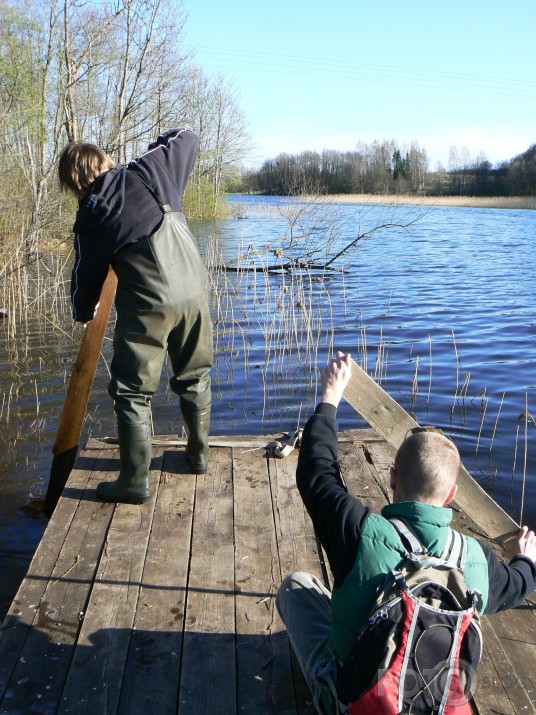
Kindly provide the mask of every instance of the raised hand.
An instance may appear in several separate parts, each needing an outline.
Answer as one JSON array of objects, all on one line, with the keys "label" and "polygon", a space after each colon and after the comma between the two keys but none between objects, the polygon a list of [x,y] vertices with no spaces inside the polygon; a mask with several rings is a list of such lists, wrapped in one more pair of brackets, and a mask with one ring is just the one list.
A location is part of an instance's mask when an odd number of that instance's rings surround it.
[{"label": "raised hand", "polygon": [[336,358],[331,359],[327,366],[321,371],[322,395],[322,402],[331,404],[337,407],[342,397],[343,392],[351,377],[351,364],[350,362],[351,356],[348,352],[346,355],[339,351]]}]

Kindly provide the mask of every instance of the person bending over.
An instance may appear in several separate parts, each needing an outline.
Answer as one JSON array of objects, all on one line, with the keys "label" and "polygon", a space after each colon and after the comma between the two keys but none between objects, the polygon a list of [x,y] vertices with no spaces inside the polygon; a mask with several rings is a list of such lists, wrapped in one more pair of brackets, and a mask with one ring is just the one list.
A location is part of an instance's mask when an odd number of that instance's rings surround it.
[{"label": "person bending over", "polygon": [[118,279],[115,301],[117,317],[114,336],[109,393],[113,400],[117,423],[121,467],[118,479],[98,484],[97,493],[106,502],[144,503],[150,496],[148,477],[151,455],[151,399],[159,383],[166,351],[172,366],[171,388],[179,397],[180,408],[188,433],[186,454],[191,470],[197,473],[206,473],[208,458],[208,436],[211,407],[212,327],[208,305],[207,274],[181,208],[183,194],[198,152],[199,139],[193,132],[183,129],[173,129],[157,138],[146,153],[125,166],[115,164],[107,154],[94,144],[79,142],[66,145],[59,160],[59,177],[62,188],[74,192],[79,201],[74,228],[76,252],[71,284],[74,320],[87,324],[96,314],[101,290],[111,265]]}]

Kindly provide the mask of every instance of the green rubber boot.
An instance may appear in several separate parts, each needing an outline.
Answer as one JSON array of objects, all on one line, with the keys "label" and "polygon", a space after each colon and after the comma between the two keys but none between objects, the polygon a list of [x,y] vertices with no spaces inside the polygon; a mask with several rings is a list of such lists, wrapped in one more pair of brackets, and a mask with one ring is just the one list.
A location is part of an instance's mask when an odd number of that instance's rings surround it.
[{"label": "green rubber boot", "polygon": [[205,399],[200,399],[193,401],[181,397],[180,402],[181,410],[188,434],[188,439],[186,449],[186,456],[192,472],[198,474],[203,474],[207,472],[208,463],[209,447],[208,441],[210,424],[211,408],[210,390],[207,395],[199,396]]},{"label": "green rubber boot", "polygon": [[150,498],[150,492],[148,480],[148,475],[151,458],[151,440],[149,426],[144,424],[133,426],[118,421],[118,432],[121,467],[119,476],[114,482],[102,482],[98,484],[96,491],[98,496],[105,501],[133,504],[143,504]]}]

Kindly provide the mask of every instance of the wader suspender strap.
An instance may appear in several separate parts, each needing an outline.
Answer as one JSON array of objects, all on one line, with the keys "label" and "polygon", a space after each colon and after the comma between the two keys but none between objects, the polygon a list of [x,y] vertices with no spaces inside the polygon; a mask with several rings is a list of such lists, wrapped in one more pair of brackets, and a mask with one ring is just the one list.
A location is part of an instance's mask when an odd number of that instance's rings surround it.
[{"label": "wader suspender strap", "polygon": [[141,173],[137,171],[132,171],[144,185],[148,191],[154,198],[163,214],[171,212],[171,207],[167,204],[163,204],[154,190],[150,185],[145,178]]},{"label": "wader suspender strap", "polygon": [[[440,560],[454,564],[463,571],[465,564],[467,552],[466,537],[449,527],[449,531],[445,547],[441,555]],[[404,546],[410,553],[417,554],[427,554],[427,549],[423,546],[411,527],[405,520],[398,518],[393,518],[388,520],[395,528],[399,535]]]}]

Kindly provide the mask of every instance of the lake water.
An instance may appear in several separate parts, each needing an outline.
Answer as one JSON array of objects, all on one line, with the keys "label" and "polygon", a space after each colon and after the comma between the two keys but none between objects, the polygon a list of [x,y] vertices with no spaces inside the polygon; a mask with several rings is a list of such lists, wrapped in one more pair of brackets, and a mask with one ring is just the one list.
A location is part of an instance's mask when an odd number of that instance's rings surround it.
[{"label": "lake water", "polygon": [[[214,277],[212,304],[215,326],[216,360],[214,370],[213,434],[273,434],[293,431],[312,411],[318,397],[317,364],[323,366],[334,350],[349,351],[421,424],[434,424],[455,440],[467,468],[510,514],[519,519],[523,501],[523,521],[536,526],[536,416],[535,291],[534,211],[489,209],[303,205],[298,209],[290,199],[235,197],[237,218],[192,224],[203,254],[212,254],[214,244],[226,263],[246,252],[241,268],[272,264],[312,251],[318,263],[324,262],[323,248],[329,243],[332,255],[363,233],[372,233],[335,264],[345,272],[298,271],[292,276],[243,271]],[[44,496],[49,477],[52,449],[69,375],[83,331],[70,320],[67,300],[59,300],[41,316],[34,310],[17,327],[16,336],[10,335],[6,320],[0,326],[0,467],[3,483],[0,511],[0,615],[4,614],[44,529],[45,520],[23,507]],[[106,390],[111,352],[110,333],[104,345],[83,434],[101,436],[115,433],[111,409]],[[154,432],[160,434],[181,430],[177,404],[164,379],[154,401]],[[364,425],[350,407],[343,403],[339,411],[340,429]]]}]

